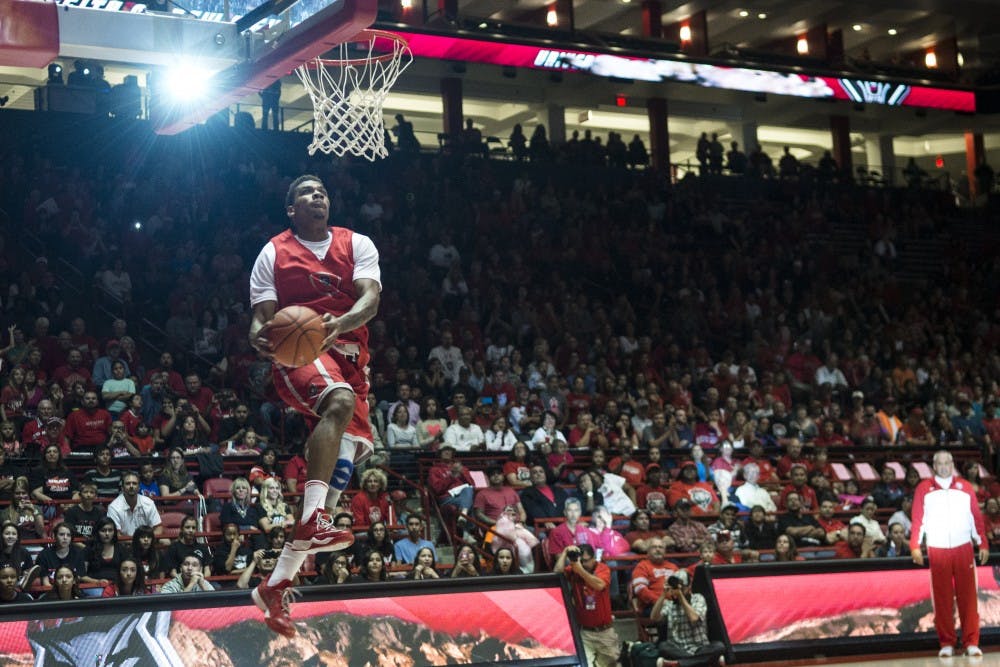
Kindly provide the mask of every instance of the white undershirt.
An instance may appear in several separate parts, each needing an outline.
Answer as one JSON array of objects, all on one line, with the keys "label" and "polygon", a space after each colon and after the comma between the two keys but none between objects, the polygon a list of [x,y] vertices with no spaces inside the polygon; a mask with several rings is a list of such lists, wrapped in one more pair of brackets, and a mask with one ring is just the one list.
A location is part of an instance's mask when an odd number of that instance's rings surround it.
[{"label": "white undershirt", "polygon": [[[276,259],[276,248],[270,240],[263,248],[255,261],[250,278],[250,300],[251,306],[268,301],[278,301],[275,284],[274,267]],[[355,266],[352,281],[363,279],[370,279],[381,285],[378,251],[369,237],[356,233],[352,233],[352,242]],[[295,234],[295,239],[314,254],[319,261],[326,256],[332,241],[332,235],[328,232],[325,239],[317,242],[305,240]]]}]

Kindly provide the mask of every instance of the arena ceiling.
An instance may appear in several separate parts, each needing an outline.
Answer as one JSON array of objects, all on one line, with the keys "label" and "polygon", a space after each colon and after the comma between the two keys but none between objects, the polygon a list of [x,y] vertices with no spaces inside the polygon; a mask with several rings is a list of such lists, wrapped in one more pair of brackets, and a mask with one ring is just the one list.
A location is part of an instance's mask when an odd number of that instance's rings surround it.
[{"label": "arena ceiling", "polygon": [[[874,60],[888,61],[898,54],[919,50],[956,36],[967,69],[994,66],[1000,55],[1000,13],[996,0],[769,0],[660,0],[663,25],[680,22],[701,11],[706,11],[709,37],[709,51],[713,52],[725,45],[750,48],[765,48],[777,39],[799,35],[811,27],[826,24],[828,32],[842,30],[846,54],[858,57],[866,47]],[[578,30],[587,32],[638,35],[641,23],[641,0],[577,0],[574,4],[574,26]],[[515,23],[522,22],[552,4],[552,0],[461,0],[460,9],[462,15]]]},{"label": "arena ceiling", "polygon": [[[616,130],[628,139],[635,133],[647,139],[646,97],[667,97],[672,161],[692,160],[695,143],[701,132],[718,132],[724,141],[741,140],[750,126],[766,150],[774,155],[789,144],[801,159],[815,159],[830,146],[830,115],[849,115],[856,164],[866,163],[865,148],[881,136],[892,135],[897,156],[914,157],[929,166],[937,155],[960,156],[964,151],[963,131],[983,131],[991,163],[1000,162],[1000,114],[959,115],[949,112],[853,106],[849,103],[808,100],[706,89],[679,83],[647,84],[606,80],[584,74],[568,74],[557,81],[545,72],[519,70],[513,78],[496,66],[471,64],[458,68],[452,62],[420,60],[401,79],[386,105],[386,118],[400,111],[412,120],[424,146],[434,145],[442,128],[441,77],[462,77],[465,115],[474,119],[485,135],[506,139],[516,122],[530,130],[537,123],[548,123],[554,105],[565,109],[566,131],[591,129],[599,137]],[[965,64],[961,75],[966,81],[994,70],[1000,60],[1000,13],[997,0],[884,0],[877,3],[855,0],[660,0],[664,25],[679,22],[702,10],[706,11],[710,54],[731,47],[759,53],[814,26],[825,24],[828,31],[842,30],[846,57],[857,58],[866,49],[873,60],[885,62],[954,37]],[[588,39],[602,35],[638,36],[642,10],[640,0],[575,0],[574,17],[577,32]],[[542,19],[552,0],[460,0],[459,9],[462,18],[483,18],[497,24],[525,25]],[[33,88],[44,83],[45,71],[0,67],[0,97],[8,96],[7,107],[33,109]],[[310,127],[311,105],[294,76],[285,78],[282,94],[286,129]],[[128,74],[136,74],[144,86],[147,69],[127,63],[108,62],[104,64],[109,82],[116,85]],[[239,107],[259,119],[259,99],[251,95]],[[957,159],[950,159],[956,174],[965,166]],[[626,97],[626,107],[615,106],[617,94]]]}]

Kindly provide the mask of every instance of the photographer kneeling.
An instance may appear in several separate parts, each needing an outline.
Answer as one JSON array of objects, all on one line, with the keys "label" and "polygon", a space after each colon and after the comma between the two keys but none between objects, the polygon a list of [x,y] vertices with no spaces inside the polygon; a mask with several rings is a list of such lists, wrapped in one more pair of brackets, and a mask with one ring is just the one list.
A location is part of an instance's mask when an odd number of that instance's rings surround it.
[{"label": "photographer kneeling", "polygon": [[707,603],[701,594],[691,592],[690,578],[687,571],[679,570],[669,577],[663,591],[651,610],[651,619],[660,623],[660,636],[662,640],[658,644],[624,642],[619,660],[624,667],[663,667],[674,664],[680,667],[704,667],[724,664],[722,656],[725,651],[724,643],[717,641],[709,641],[707,631]]},{"label": "photographer kneeling", "polygon": [[574,608],[581,627],[581,637],[586,654],[587,665],[595,667],[611,667],[617,664],[619,644],[619,638],[613,626],[610,593],[611,571],[607,565],[598,561],[593,547],[588,544],[567,546],[560,554],[555,565],[555,572],[563,571],[570,583]]}]

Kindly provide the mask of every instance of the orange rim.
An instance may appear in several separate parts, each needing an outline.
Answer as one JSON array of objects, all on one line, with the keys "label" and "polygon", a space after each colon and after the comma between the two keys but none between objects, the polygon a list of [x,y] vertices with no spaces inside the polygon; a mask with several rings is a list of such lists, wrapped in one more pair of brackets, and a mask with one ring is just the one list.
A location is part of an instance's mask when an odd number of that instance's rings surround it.
[{"label": "orange rim", "polygon": [[397,57],[400,44],[403,48],[408,44],[404,38],[397,34],[387,31],[375,29],[364,29],[351,38],[346,40],[341,45],[354,43],[371,45],[373,41],[381,39],[390,41],[394,43],[394,48],[389,52],[377,54],[373,54],[371,58],[338,59],[334,58],[317,58],[309,61],[305,64],[310,68],[315,68],[318,64],[335,67],[358,66],[376,62],[386,62]]}]

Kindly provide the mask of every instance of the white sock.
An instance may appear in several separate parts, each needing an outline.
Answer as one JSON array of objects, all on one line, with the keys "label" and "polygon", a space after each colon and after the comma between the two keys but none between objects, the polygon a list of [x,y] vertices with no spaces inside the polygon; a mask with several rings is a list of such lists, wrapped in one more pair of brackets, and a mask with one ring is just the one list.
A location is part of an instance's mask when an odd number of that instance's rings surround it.
[{"label": "white sock", "polygon": [[284,580],[292,580],[299,571],[308,554],[305,552],[293,550],[290,543],[286,543],[284,546],[273,571],[268,581],[269,585],[273,586]]},{"label": "white sock", "polygon": [[303,521],[307,520],[315,510],[323,508],[326,501],[329,487],[327,483],[319,480],[308,480],[305,484],[304,491],[302,517]]}]

